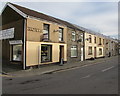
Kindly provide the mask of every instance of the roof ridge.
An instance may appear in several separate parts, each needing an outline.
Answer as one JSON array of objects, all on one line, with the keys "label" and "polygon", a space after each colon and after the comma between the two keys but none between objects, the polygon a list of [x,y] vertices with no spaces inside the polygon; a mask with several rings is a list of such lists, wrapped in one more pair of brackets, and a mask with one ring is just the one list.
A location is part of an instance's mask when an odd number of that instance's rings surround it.
[{"label": "roof ridge", "polygon": [[[38,18],[43,19],[48,21],[52,21],[59,24],[65,25],[69,27],[73,27],[72,28],[80,30],[81,29],[76,28],[78,27],[72,26],[74,25],[69,22],[58,18],[55,18],[55,17],[42,13],[43,12],[38,12],[38,11],[27,8],[16,4],[10,3],[12,5],[18,9],[24,13],[26,13],[27,15]],[[27,11],[31,11],[31,13],[29,12],[25,12],[25,10]],[[30,14],[33,12],[35,14]],[[34,16],[32,15],[36,14],[36,16]],[[37,16],[37,15],[41,15],[42,16]],[[29,14],[27,14],[27,13],[28,13]],[[46,17],[47,17],[47,18],[46,19]],[[23,11],[24,11],[24,12],[23,12]]]}]

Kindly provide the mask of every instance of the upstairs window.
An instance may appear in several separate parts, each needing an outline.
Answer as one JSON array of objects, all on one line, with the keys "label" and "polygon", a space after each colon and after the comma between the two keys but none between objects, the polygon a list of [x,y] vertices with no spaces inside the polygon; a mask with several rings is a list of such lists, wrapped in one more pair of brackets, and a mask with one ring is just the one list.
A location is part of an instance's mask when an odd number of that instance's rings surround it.
[{"label": "upstairs window", "polygon": [[74,31],[72,33],[72,41],[75,41],[76,39],[76,35]]},{"label": "upstairs window", "polygon": [[97,41],[96,37],[94,37],[94,43],[98,42]]},{"label": "upstairs window", "polygon": [[92,39],[90,34],[89,37],[89,43],[92,43]]},{"label": "upstairs window", "polygon": [[43,40],[49,40],[49,24],[44,24],[43,27]]},{"label": "upstairs window", "polygon": [[103,43],[104,45],[105,41],[103,38]]},{"label": "upstairs window", "polygon": [[59,41],[63,41],[63,28],[59,28]]},{"label": "upstairs window", "polygon": [[80,38],[82,43],[83,41],[83,37],[84,39],[83,34],[82,32],[80,35],[80,36],[79,40]]},{"label": "upstairs window", "polygon": [[99,45],[101,45],[101,38],[99,38]]}]

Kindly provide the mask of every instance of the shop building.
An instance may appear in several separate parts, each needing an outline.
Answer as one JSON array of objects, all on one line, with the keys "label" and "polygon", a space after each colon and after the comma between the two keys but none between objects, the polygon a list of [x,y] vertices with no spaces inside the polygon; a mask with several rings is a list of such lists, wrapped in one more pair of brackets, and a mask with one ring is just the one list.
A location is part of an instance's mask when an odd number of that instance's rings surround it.
[{"label": "shop building", "polygon": [[67,60],[67,27],[63,24],[56,20],[52,17],[28,9],[14,4],[8,3],[5,7],[2,13],[2,29],[1,34],[2,34],[1,38],[2,42],[2,56],[3,64],[16,64],[21,65],[23,69],[25,69],[30,66],[38,66],[42,64],[46,64],[53,63],[61,62],[61,58],[65,63]]}]

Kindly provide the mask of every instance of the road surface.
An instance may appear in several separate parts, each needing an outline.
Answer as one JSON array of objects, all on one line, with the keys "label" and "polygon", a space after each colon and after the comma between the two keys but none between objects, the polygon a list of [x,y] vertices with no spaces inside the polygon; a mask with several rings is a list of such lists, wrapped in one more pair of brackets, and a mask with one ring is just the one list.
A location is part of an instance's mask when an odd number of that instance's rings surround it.
[{"label": "road surface", "polygon": [[49,74],[39,75],[35,76],[17,77],[16,78],[6,77],[3,78],[3,94],[117,94],[118,92],[118,57],[116,56],[114,57],[113,57],[101,62],[97,62],[97,63],[92,65],[80,67],[69,70],[64,70],[56,72]]}]

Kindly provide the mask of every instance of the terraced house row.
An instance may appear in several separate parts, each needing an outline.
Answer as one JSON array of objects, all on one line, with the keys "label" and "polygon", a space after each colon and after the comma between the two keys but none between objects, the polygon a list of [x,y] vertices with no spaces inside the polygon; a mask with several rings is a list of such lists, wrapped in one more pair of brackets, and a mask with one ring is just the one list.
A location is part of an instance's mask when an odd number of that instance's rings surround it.
[{"label": "terraced house row", "polygon": [[27,8],[22,7],[15,4],[9,3],[7,3],[2,12],[1,16],[2,18],[2,22],[0,34],[0,38],[2,42],[2,60],[3,64],[14,65],[21,65],[22,69],[26,69],[30,67],[31,66],[37,66],[45,64],[58,63],[62,61],[66,62],[70,62],[83,61],[87,59],[93,59],[103,57],[113,56],[118,54],[118,48],[117,41],[104,35],[93,32],[85,28],[70,23],[66,21],[62,20],[34,11]]}]

